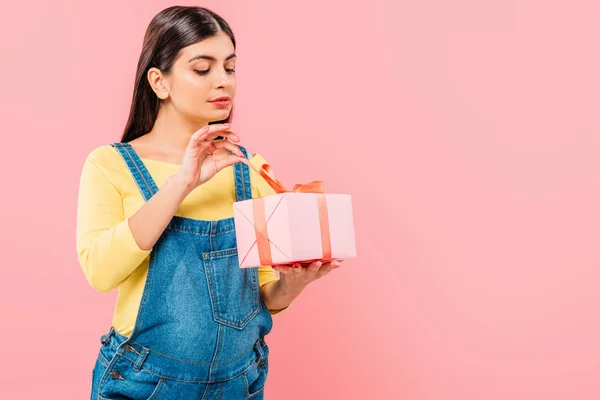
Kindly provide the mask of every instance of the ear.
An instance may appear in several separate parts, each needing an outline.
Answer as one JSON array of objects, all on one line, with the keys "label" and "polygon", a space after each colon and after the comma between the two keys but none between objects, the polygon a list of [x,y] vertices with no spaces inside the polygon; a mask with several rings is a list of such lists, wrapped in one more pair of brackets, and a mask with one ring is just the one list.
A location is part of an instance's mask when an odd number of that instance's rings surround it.
[{"label": "ear", "polygon": [[157,68],[154,67],[149,69],[147,76],[148,81],[152,89],[155,93],[159,99],[164,100],[169,97],[169,93],[167,85],[168,83],[166,78],[164,74]]}]

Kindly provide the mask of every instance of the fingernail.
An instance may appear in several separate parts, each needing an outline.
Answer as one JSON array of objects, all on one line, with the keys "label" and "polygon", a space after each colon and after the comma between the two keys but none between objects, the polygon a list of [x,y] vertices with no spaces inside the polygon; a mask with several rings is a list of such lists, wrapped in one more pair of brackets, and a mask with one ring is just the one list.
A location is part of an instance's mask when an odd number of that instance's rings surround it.
[{"label": "fingernail", "polygon": [[322,262],[321,261],[317,261],[316,265],[318,266],[316,267],[321,267],[322,266]]}]

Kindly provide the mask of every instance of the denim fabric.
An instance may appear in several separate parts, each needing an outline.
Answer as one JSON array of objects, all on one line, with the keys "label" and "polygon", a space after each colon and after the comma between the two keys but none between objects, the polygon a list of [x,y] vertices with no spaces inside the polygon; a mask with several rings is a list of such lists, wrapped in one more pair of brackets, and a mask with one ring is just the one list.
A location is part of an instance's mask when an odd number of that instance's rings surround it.
[{"label": "denim fabric", "polygon": [[[124,337],[111,328],[101,339],[102,344],[93,372],[91,399],[223,399],[261,399],[268,372],[268,347],[264,339],[272,327],[272,318],[261,297],[257,268],[239,269],[233,218],[215,221],[206,221],[174,216],[151,252],[146,282],[132,336]],[[126,163],[146,202],[156,193],[158,188],[139,157],[128,143],[113,143]],[[236,163],[234,169],[236,199],[243,200],[252,198],[249,168],[244,163]]]}]

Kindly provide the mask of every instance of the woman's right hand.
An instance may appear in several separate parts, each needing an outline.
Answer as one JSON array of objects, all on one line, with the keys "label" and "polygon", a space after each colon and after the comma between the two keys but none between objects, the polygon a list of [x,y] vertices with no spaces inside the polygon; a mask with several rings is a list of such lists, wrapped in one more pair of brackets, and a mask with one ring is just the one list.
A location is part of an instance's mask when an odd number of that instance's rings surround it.
[{"label": "woman's right hand", "polygon": [[[204,127],[195,132],[191,137],[185,152],[181,168],[175,176],[184,186],[190,192],[198,186],[206,182],[216,175],[216,173],[223,169],[240,161],[244,156],[240,149],[235,143],[239,142],[240,138],[230,131],[230,124],[212,124]],[[220,135],[223,139],[215,140]],[[229,150],[233,153],[229,155]]]}]

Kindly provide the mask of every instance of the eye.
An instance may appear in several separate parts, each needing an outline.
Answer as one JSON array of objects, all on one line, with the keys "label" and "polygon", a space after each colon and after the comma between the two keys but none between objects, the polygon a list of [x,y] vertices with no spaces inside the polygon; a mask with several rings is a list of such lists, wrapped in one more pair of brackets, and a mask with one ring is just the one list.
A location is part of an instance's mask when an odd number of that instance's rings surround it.
[{"label": "eye", "polygon": [[[211,69],[205,70],[198,70],[194,69],[195,72],[200,75],[206,75],[210,70]],[[227,72],[231,74],[235,73],[235,69],[226,69]]]}]

